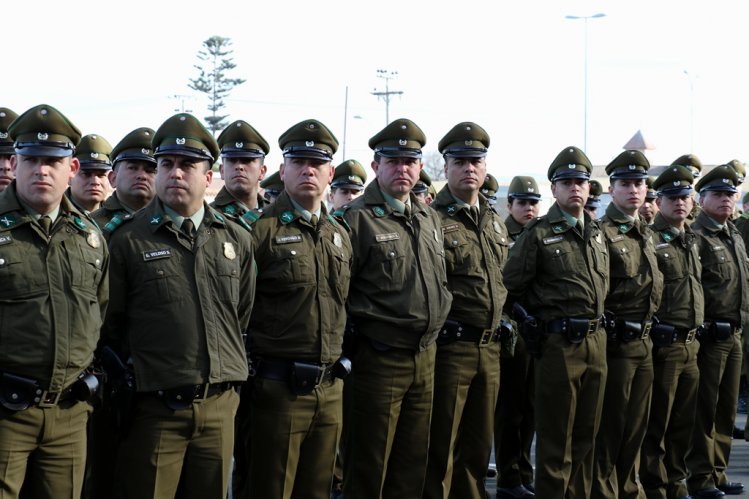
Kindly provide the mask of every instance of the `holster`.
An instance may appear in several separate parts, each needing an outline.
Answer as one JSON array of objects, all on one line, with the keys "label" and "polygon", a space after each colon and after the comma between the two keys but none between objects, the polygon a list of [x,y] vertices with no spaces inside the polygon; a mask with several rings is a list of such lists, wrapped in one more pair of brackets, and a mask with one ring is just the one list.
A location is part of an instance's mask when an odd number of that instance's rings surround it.
[{"label": "holster", "polygon": [[297,395],[307,395],[312,392],[320,381],[321,373],[321,367],[315,364],[300,362],[293,362],[291,366],[290,387],[292,392]]},{"label": "holster", "polygon": [[652,326],[650,333],[654,346],[659,348],[669,346],[673,343],[676,331],[674,327],[668,324],[659,323]]},{"label": "holster", "polygon": [[500,322],[500,331],[499,335],[500,339],[500,358],[510,358],[514,357],[518,334],[517,330],[514,326],[513,322],[502,319]]},{"label": "holster", "polygon": [[196,395],[196,389],[195,385],[187,385],[187,386],[164,390],[161,397],[165,405],[170,409],[174,411],[187,409],[192,406]]},{"label": "holster", "polygon": [[727,340],[733,336],[734,329],[730,323],[726,322],[717,322],[713,321],[708,323],[707,331],[712,337],[716,341],[721,342]]},{"label": "holster", "polygon": [[21,411],[27,409],[34,402],[34,398],[37,396],[38,386],[36,380],[31,379],[8,373],[2,373],[0,376],[0,405],[11,411]]},{"label": "holster", "polygon": [[526,349],[530,355],[536,358],[540,358],[542,351],[542,345],[545,338],[545,333],[541,324],[539,324],[534,318],[529,320],[526,320],[521,323],[521,334],[526,345]]}]

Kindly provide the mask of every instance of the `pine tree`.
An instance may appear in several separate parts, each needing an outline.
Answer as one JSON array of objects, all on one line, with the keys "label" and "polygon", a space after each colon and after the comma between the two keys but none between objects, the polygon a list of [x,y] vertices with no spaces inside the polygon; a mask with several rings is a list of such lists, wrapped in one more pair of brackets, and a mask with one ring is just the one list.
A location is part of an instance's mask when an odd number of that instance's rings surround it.
[{"label": "pine tree", "polygon": [[210,102],[208,109],[212,113],[204,118],[208,129],[214,133],[225,128],[228,123],[226,119],[228,115],[218,115],[217,113],[226,106],[224,100],[233,88],[245,82],[245,79],[237,78],[228,78],[226,73],[237,67],[232,58],[231,39],[218,36],[212,36],[203,42],[203,48],[198,53],[198,58],[202,62],[193,66],[199,71],[199,76],[188,83],[188,87],[199,92],[205,93],[208,97]]}]

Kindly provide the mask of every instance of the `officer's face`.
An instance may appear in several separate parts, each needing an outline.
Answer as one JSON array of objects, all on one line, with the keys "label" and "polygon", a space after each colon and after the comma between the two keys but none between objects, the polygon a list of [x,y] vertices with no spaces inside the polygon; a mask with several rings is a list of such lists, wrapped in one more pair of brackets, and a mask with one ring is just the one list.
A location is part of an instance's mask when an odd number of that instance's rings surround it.
[{"label": "officer's face", "polygon": [[707,191],[700,195],[700,202],[702,209],[708,216],[721,223],[725,222],[733,213],[736,201],[736,197],[734,193],[726,191]]},{"label": "officer's face", "polygon": [[14,177],[14,176],[11,170],[11,156],[0,156],[0,193],[10,184]]},{"label": "officer's face", "polygon": [[228,191],[238,197],[243,197],[257,192],[260,180],[264,178],[267,168],[263,163],[264,158],[232,158],[224,157],[219,169]]},{"label": "officer's face", "polygon": [[47,214],[54,210],[59,205],[70,180],[75,176],[80,166],[77,158],[71,157],[60,158],[56,157],[42,157],[15,155],[11,157],[11,169],[16,177],[17,194],[21,200],[40,214]]},{"label": "officer's face", "polygon": [[693,207],[693,199],[690,193],[685,195],[669,197],[667,196],[659,196],[656,200],[657,205],[662,216],[668,223],[676,227],[682,227],[686,219]]},{"label": "officer's face", "polygon": [[538,200],[534,199],[520,199],[514,198],[508,205],[508,210],[513,219],[518,223],[523,226],[538,216],[540,205]]},{"label": "officer's face", "polygon": [[646,199],[638,210],[641,217],[642,217],[648,222],[652,222],[659,210],[654,198],[653,200]]},{"label": "officer's face", "polygon": [[285,158],[280,167],[281,178],[284,182],[285,189],[293,199],[307,209],[317,210],[325,194],[325,190],[333,177],[334,168],[331,162],[318,159],[306,158]]},{"label": "officer's face", "polygon": [[405,201],[413,187],[419,179],[419,173],[423,166],[421,159],[408,157],[398,158],[380,157],[380,163],[373,161],[371,165],[376,174],[380,188],[386,193],[401,201]]},{"label": "officer's face", "polygon": [[569,179],[561,179],[554,182],[551,186],[552,193],[558,204],[563,210],[575,216],[581,215],[583,211],[589,195],[590,184],[587,179],[574,178]]},{"label": "officer's face", "polygon": [[477,192],[483,184],[486,176],[486,163],[485,158],[460,158],[446,157],[445,170],[450,191],[454,194],[465,197]]},{"label": "officer's face", "polygon": [[202,205],[205,192],[212,179],[212,172],[208,160],[176,155],[165,155],[157,158],[156,192],[158,196],[163,202],[182,216],[190,216],[196,213]]},{"label": "officer's face", "polygon": [[81,169],[77,174],[70,182],[71,192],[76,200],[89,210],[95,207],[106,199],[111,187],[109,183],[107,170],[85,170]]},{"label": "officer's face", "polygon": [[363,193],[363,190],[352,189],[343,187],[331,188],[330,199],[334,211],[348,204]]},{"label": "officer's face", "polygon": [[612,181],[609,191],[611,195],[613,203],[626,214],[633,216],[644,202],[647,191],[647,185],[645,179],[617,179]]},{"label": "officer's face", "polygon": [[155,195],[155,189],[156,167],[153,163],[142,160],[123,160],[118,162],[114,171],[110,172],[109,176],[111,184],[116,188],[120,199],[124,199],[127,205],[127,200],[134,200],[138,206],[128,206],[135,209],[146,204],[152,200]]}]

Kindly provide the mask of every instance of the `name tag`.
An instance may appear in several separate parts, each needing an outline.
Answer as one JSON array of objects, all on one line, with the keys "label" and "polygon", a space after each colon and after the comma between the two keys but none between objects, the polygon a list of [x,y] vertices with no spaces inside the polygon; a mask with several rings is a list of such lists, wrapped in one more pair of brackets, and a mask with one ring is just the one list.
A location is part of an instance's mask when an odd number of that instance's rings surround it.
[{"label": "name tag", "polygon": [[548,245],[560,242],[564,240],[564,236],[560,235],[557,236],[549,237],[543,239],[543,244]]},{"label": "name tag", "polygon": [[397,233],[386,233],[384,234],[379,234],[375,235],[376,241],[379,242],[383,242],[395,240],[399,240],[400,238],[399,234]]},{"label": "name tag", "polygon": [[167,248],[166,249],[162,249],[150,251],[143,251],[143,257],[144,261],[148,261],[166,258],[170,258],[172,256],[171,249]]},{"label": "name tag", "polygon": [[11,243],[13,240],[11,235],[9,234],[5,234],[7,235],[0,235],[0,245],[3,245]]},{"label": "name tag", "polygon": [[656,249],[660,249],[669,247],[671,245],[668,243],[660,243],[655,246]]},{"label": "name tag", "polygon": [[282,244],[295,243],[302,242],[302,234],[296,234],[294,235],[280,236],[276,236],[275,239],[276,244]]},{"label": "name tag", "polygon": [[448,225],[442,226],[442,230],[443,234],[459,230],[460,226],[459,224],[455,223],[454,224],[450,224]]},{"label": "name tag", "polygon": [[618,235],[610,238],[610,240],[612,243],[620,241],[624,239],[624,236],[622,235]]},{"label": "name tag", "polygon": [[721,251],[725,249],[725,247],[721,245],[715,245],[717,246],[712,246],[711,249],[714,252]]}]

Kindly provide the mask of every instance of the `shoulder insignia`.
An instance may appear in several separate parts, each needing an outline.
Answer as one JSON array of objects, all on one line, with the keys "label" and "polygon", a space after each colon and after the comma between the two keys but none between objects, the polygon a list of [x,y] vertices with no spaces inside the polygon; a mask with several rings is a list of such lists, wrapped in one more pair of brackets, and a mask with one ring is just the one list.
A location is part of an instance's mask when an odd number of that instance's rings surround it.
[{"label": "shoulder insignia", "polygon": [[335,218],[330,214],[328,214],[327,217],[328,221],[333,225],[336,226],[337,224],[337,222]]},{"label": "shoulder insignia", "polygon": [[560,242],[564,240],[564,236],[560,235],[556,236],[550,237],[547,237],[543,239],[543,244],[548,245]]},{"label": "shoulder insignia", "polygon": [[82,230],[85,230],[87,227],[86,223],[80,218],[76,216],[74,218],[74,222],[77,227]]},{"label": "shoulder insignia", "polygon": [[[351,228],[350,226],[343,216],[343,213],[345,213],[345,210],[336,210],[333,215],[332,215],[335,221],[340,225],[349,233],[351,232]],[[340,211],[340,215],[338,214]]]},{"label": "shoulder insignia", "polygon": [[628,223],[623,223],[618,226],[618,230],[622,233],[626,233],[635,225]]},{"label": "shoulder insignia", "polygon": [[231,215],[235,215],[237,212],[236,208],[232,202],[231,204],[225,205],[222,210],[224,214]]},{"label": "shoulder insignia", "polygon": [[251,225],[252,224],[262,217],[262,213],[257,213],[254,211],[250,210],[246,212],[240,217]]},{"label": "shoulder insignia", "polygon": [[215,219],[216,220],[223,223],[224,221],[225,223],[225,219],[219,212],[215,211],[214,211],[213,215]]},{"label": "shoulder insignia", "polygon": [[8,228],[14,225],[15,225],[16,221],[15,216],[5,214],[1,219],[0,217],[0,224],[1,224],[6,228]]},{"label": "shoulder insignia", "polygon": [[559,234],[565,232],[569,229],[568,225],[564,223],[559,223],[551,226],[552,230],[555,234]]},{"label": "shoulder insignia", "polygon": [[150,223],[152,225],[156,225],[160,223],[162,219],[163,218],[159,215],[156,215],[151,218]]},{"label": "shoulder insignia", "polygon": [[346,210],[345,207],[335,210],[332,214],[332,216],[336,217],[340,217],[343,216]]},{"label": "shoulder insignia", "polygon": [[373,208],[373,212],[376,217],[382,217],[386,215],[386,213],[385,209],[381,206],[376,206]]},{"label": "shoulder insignia", "polygon": [[452,204],[447,207],[447,213],[450,215],[454,215],[458,210],[457,206],[454,204]]},{"label": "shoulder insignia", "polygon": [[125,222],[132,219],[132,215],[126,212],[117,212],[104,226],[102,230],[103,232],[112,233]]},{"label": "shoulder insignia", "polygon": [[664,241],[668,243],[674,239],[674,236],[669,232],[661,232],[661,236]]},{"label": "shoulder insignia", "polygon": [[282,223],[287,224],[294,220],[294,216],[292,212],[290,211],[283,211],[279,217]]}]

